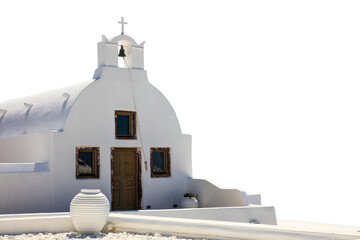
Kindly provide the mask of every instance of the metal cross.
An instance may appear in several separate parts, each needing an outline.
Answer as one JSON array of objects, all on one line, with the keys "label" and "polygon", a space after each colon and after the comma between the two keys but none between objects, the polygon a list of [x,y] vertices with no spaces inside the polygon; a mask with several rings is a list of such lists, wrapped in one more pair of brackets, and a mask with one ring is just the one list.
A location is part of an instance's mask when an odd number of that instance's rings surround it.
[{"label": "metal cross", "polygon": [[118,23],[122,25],[122,30],[121,35],[124,35],[124,25],[128,23],[126,22],[124,22],[124,18],[122,16],[121,18],[121,22],[119,21]]}]

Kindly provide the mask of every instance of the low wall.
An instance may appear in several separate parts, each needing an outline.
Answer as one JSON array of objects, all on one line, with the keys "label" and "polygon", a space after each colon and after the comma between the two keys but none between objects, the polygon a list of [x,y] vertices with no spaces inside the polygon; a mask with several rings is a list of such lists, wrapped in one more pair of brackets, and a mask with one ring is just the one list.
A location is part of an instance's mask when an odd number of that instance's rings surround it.
[{"label": "low wall", "polygon": [[12,214],[0,215],[0,234],[20,234],[24,233],[45,232],[59,233],[61,232],[76,231],[72,223],[71,217],[69,213],[38,213],[36,214]]},{"label": "low wall", "polygon": [[175,235],[190,238],[223,239],[228,239],[267,240],[346,240],[356,240],[360,239],[360,233],[355,231],[356,228],[346,231],[339,231],[339,226],[333,225],[319,227],[315,229],[299,229],[295,227],[286,227],[270,225],[228,222],[205,220],[172,218],[148,216],[126,215],[119,213],[113,213],[109,215],[108,228],[115,232],[129,232],[146,234],[149,233],[159,233],[163,235]]},{"label": "low wall", "polygon": [[245,191],[240,190],[236,189],[223,189],[208,181],[203,179],[197,179],[187,178],[187,191],[198,195],[199,204],[201,208],[216,207],[223,207],[242,206],[246,206],[251,204],[248,196]]},{"label": "low wall", "polygon": [[260,205],[261,205],[261,195],[259,194],[252,194],[250,195],[249,193],[248,197],[251,203],[251,204]]},{"label": "low wall", "polygon": [[49,172],[49,166],[47,162],[43,163],[0,163],[0,173],[23,173],[42,172]]},{"label": "low wall", "polygon": [[[309,223],[305,226],[294,223],[290,225],[280,226],[261,224],[254,224],[219,221],[189,219],[183,218],[173,218],[122,214],[124,212],[113,212],[109,214],[108,223],[104,228],[114,232],[124,232],[141,233],[145,234],[150,233],[155,233],[183,236],[188,238],[227,239],[268,240],[302,240],[306,239],[317,240],[353,240],[360,239],[360,234],[357,228],[345,228],[341,226],[316,224]],[[50,232],[54,233],[75,231],[71,218],[69,213],[53,213],[49,214],[18,214],[0,215],[0,235],[9,234],[16,234],[40,232]]]},{"label": "low wall", "polygon": [[149,216],[163,217],[180,218],[195,219],[206,220],[223,221],[234,222],[251,223],[249,222],[264,224],[276,225],[277,223],[274,207],[251,205],[253,206],[237,207],[211,208],[199,208],[177,209],[151,210],[127,211],[121,212],[121,214],[126,215]]}]

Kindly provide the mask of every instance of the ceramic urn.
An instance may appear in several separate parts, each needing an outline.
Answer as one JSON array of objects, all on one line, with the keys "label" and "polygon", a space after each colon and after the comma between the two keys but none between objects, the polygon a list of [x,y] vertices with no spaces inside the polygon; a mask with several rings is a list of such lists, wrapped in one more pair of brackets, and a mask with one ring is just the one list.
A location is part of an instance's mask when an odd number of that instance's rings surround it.
[{"label": "ceramic urn", "polygon": [[184,197],[181,202],[180,205],[181,208],[197,208],[199,207],[199,203],[198,200],[194,197],[188,198],[190,197]]},{"label": "ceramic urn", "polygon": [[106,223],[109,213],[109,202],[106,196],[101,193],[99,189],[82,189],[80,193],[75,196],[71,202],[70,207],[70,212],[74,226],[79,233],[87,234],[100,232]]}]

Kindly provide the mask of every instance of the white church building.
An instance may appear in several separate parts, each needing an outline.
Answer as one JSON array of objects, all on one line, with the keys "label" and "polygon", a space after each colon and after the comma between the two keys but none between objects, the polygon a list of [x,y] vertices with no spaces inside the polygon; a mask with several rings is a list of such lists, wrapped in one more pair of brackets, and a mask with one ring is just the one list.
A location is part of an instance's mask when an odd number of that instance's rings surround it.
[{"label": "white church building", "polygon": [[[138,44],[132,37],[122,34],[109,40],[104,35],[98,45],[98,66],[92,80],[79,84],[36,95],[8,101],[0,103],[0,214],[69,211],[69,205],[72,199],[81,189],[90,188],[100,189],[107,197],[111,204],[111,210],[170,209],[179,208],[185,192],[197,193],[201,208],[214,207],[248,206],[252,203],[259,203],[259,195],[249,196],[243,191],[220,189],[206,180],[192,179],[191,136],[182,133],[175,111],[162,93],[149,83],[144,65],[144,42]],[[123,45],[126,57],[118,57],[120,45]],[[121,62],[125,62],[124,67],[118,67]]]}]

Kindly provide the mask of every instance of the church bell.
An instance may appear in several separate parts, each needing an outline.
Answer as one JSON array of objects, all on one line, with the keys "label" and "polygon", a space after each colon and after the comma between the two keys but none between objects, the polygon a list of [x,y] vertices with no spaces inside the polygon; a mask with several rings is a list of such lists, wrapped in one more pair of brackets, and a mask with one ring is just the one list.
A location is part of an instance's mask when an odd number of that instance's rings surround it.
[{"label": "church bell", "polygon": [[123,45],[121,45],[121,48],[120,48],[118,56],[121,57],[126,57],[124,47],[123,49]]}]

